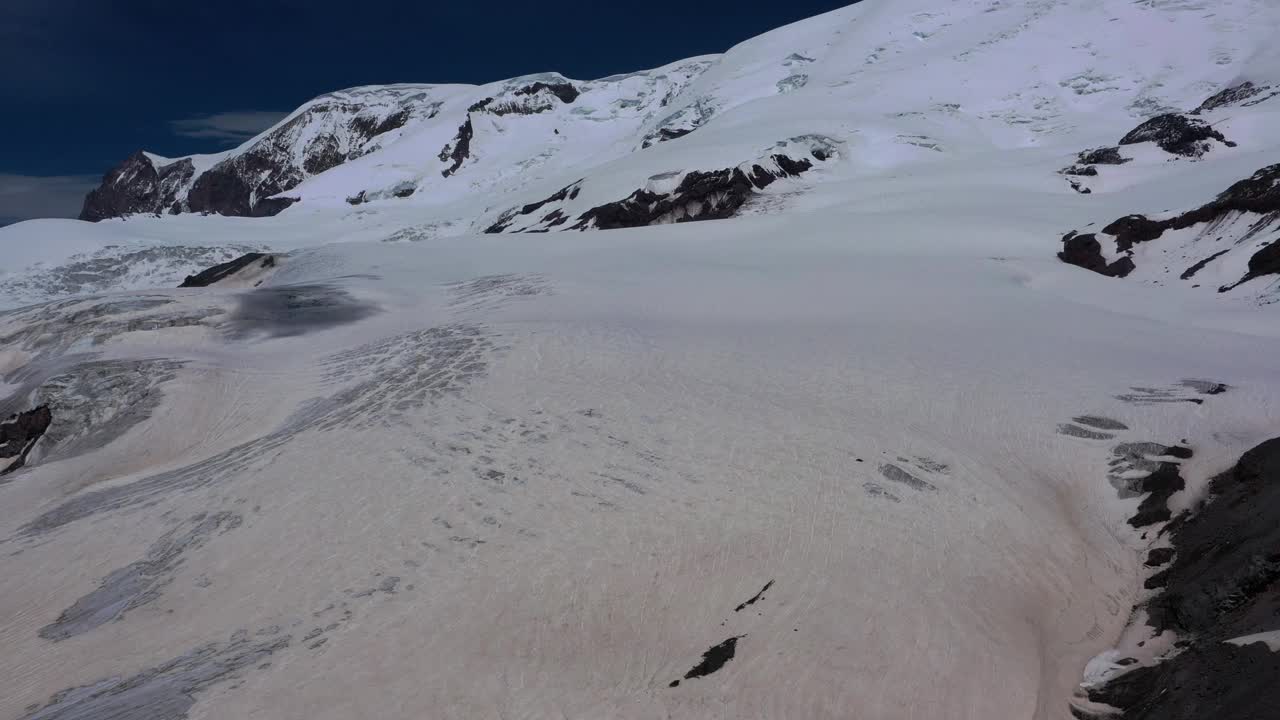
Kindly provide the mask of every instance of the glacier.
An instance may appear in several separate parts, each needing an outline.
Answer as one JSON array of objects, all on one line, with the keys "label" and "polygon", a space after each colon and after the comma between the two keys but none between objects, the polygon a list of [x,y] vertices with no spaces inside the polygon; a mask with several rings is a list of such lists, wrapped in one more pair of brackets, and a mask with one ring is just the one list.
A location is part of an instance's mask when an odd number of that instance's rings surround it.
[{"label": "glacier", "polygon": [[[0,487],[0,716],[33,719],[414,716],[450,718],[969,718],[1164,717],[1134,679],[1202,676],[1194,657],[1254,664],[1237,717],[1266,707],[1275,579],[1263,544],[1256,602],[1212,629],[1169,622],[1171,597],[1202,577],[1184,564],[1227,502],[1266,460],[1280,417],[1280,277],[1269,259],[1280,239],[1271,170],[1280,163],[1280,56],[1272,49],[1280,8],[1268,1],[865,0],[708,55],[633,74],[584,82],[547,72],[486,85],[377,85],[320,96],[246,144],[216,156],[164,158],[141,151],[105,177],[81,220],[32,220],[0,229],[0,419]],[[254,254],[184,288],[186,278]]]}]

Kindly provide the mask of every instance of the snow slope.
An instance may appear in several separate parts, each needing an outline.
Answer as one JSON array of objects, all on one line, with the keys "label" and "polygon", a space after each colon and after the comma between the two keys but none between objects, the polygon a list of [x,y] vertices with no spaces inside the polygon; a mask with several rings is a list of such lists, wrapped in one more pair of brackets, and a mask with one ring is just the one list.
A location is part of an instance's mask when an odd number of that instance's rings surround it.
[{"label": "snow slope", "polygon": [[[0,716],[31,719],[418,716],[449,718],[1068,718],[1082,682],[1114,674],[1117,642],[1146,636],[1129,611],[1146,597],[1142,564],[1158,526],[1134,524],[1150,505],[1148,461],[1133,447],[1189,447],[1190,457],[1171,458],[1189,487],[1168,497],[1169,511],[1191,506],[1208,479],[1273,432],[1280,418],[1280,329],[1265,279],[1224,294],[1151,281],[1145,257],[1132,279],[1108,278],[1058,261],[1061,234],[1129,215],[1195,208],[1280,157],[1269,100],[1210,111],[1228,139],[1197,158],[1126,144],[1131,163],[1102,167],[1082,195],[1059,172],[1086,149],[1113,145],[1152,114],[1195,110],[1208,96],[1277,71],[1264,49],[1278,25],[1272,3],[1099,0],[1013,3],[868,0],[705,57],[638,74],[548,89],[565,79],[545,74],[484,86],[394,86],[347,91],[316,102],[413,109],[405,123],[283,193],[299,200],[271,218],[137,215],[95,223],[41,220],[0,229],[7,272],[0,282],[0,416],[48,406],[54,419],[18,471],[0,477]],[[261,285],[176,289],[185,275],[248,248],[277,254]],[[470,117],[469,151],[454,173],[450,144]],[[602,217],[651,217],[655,225],[602,231]],[[761,167],[772,180],[733,184]],[[540,111],[493,113],[510,102]]]}]

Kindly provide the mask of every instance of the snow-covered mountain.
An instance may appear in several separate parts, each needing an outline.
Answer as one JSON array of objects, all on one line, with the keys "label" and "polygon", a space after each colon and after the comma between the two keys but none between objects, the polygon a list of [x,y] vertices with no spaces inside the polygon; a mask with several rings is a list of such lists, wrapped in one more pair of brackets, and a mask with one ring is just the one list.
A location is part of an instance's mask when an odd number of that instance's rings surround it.
[{"label": "snow-covered mountain", "polygon": [[[778,213],[797,192],[817,184],[925,172],[941,164],[973,163],[982,156],[1049,157],[1037,182],[1057,181],[1081,194],[1120,192],[1155,174],[1199,171],[1169,164],[1257,159],[1232,182],[1261,169],[1272,146],[1263,130],[1275,122],[1280,84],[1275,51],[1265,42],[1277,9],[1269,2],[1230,2],[1219,7],[1183,0],[1126,3],[977,0],[941,6],[935,2],[856,5],[766,34],[718,55],[690,59],[653,70],[586,82],[547,72],[486,85],[405,85],[356,88],[318,97],[243,146],[218,155],[168,159],[140,151],[111,172],[85,202],[82,219],[95,220],[140,214],[212,213],[256,217],[280,213],[358,216],[381,210],[416,219],[399,237],[455,236],[481,232],[607,229],[683,220],[723,218],[764,205]],[[1209,258],[1221,250],[1213,240],[1178,251],[1188,267],[1205,260],[1227,288],[1245,277],[1225,278],[1241,261]],[[1121,261],[1126,249],[1080,250],[1079,241],[1063,255],[1087,266]],[[1243,257],[1257,252],[1256,233],[1229,236]]]},{"label": "snow-covered mountain", "polygon": [[38,219],[0,231],[0,645],[0,716],[28,720],[261,717],[622,718],[866,718],[1267,717],[1276,704],[1280,457],[1280,322],[1280,54],[1274,48],[1280,8],[1269,0],[866,0],[707,56],[591,82],[545,73],[490,84],[366,86],[318,97],[243,146],[211,157],[130,156],[86,201],[83,221]]}]

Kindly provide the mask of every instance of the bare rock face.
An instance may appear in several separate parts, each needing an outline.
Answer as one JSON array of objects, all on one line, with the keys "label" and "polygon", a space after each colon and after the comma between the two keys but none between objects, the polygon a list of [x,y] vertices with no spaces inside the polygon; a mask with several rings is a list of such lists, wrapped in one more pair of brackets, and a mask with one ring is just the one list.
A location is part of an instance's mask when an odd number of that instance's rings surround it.
[{"label": "bare rock face", "polygon": [[[1120,257],[1109,264],[1104,257],[1098,235],[1070,233],[1063,238],[1063,249],[1057,256],[1064,262],[1111,277],[1125,277],[1136,268],[1131,253],[1136,246],[1160,240],[1166,232],[1186,229],[1200,225],[1226,228],[1237,227],[1226,221],[1246,215],[1250,221],[1238,225],[1241,235],[1228,245],[1205,243],[1201,259],[1181,274],[1181,280],[1190,280],[1210,262],[1222,256],[1237,244],[1265,232],[1280,223],[1280,164],[1263,167],[1250,177],[1234,183],[1209,203],[1166,219],[1156,220],[1140,214],[1124,216],[1106,225],[1100,233],[1112,243]],[[1265,245],[1254,253],[1248,263],[1248,272],[1236,282],[1219,288],[1219,292],[1226,292],[1242,284],[1263,276],[1280,274],[1280,239]]]},{"label": "bare rock face", "polygon": [[1120,146],[1150,141],[1155,143],[1167,152],[1186,157],[1200,157],[1212,147],[1208,140],[1216,140],[1229,146],[1235,146],[1219,132],[1201,120],[1176,113],[1170,113],[1154,117],[1144,122],[1125,135],[1120,141]]},{"label": "bare rock face", "polygon": [[1250,81],[1245,82],[1229,87],[1208,98],[1190,114],[1197,115],[1223,107],[1256,105],[1280,94],[1280,89],[1265,85],[1260,86]]},{"label": "bare rock face", "polygon": [[48,406],[41,406],[34,409],[16,414],[4,422],[0,422],[0,476],[16,471],[23,466],[30,451],[47,430],[52,422],[52,414]]},{"label": "bare rock face", "polygon": [[160,183],[157,171],[149,158],[139,150],[105,175],[101,186],[89,193],[79,216],[81,220],[95,221],[126,214],[154,212],[158,201]]},{"label": "bare rock face", "polygon": [[1074,231],[1063,238],[1063,250],[1058,253],[1059,259],[1068,264],[1075,265],[1109,277],[1125,277],[1135,268],[1133,261],[1126,257],[1109,263],[1103,255],[1101,246],[1095,234],[1078,234]]},{"label": "bare rock face", "polygon": [[260,267],[265,269],[275,266],[275,256],[256,252],[250,252],[228,262],[219,264],[193,275],[188,275],[179,288],[208,287],[260,261]]},{"label": "bare rock face", "polygon": [[724,169],[675,171],[651,177],[646,185],[623,198],[585,209],[572,207],[587,180],[580,180],[541,200],[506,210],[486,229],[485,233],[524,232],[547,232],[553,230],[605,230],[728,218],[736,214],[747,201],[779,179],[797,177],[811,170],[815,164],[825,162],[837,153],[836,146],[827,139],[816,136],[804,136],[779,143],[757,160]]},{"label": "bare rock face", "polygon": [[465,121],[460,127],[454,139],[442,149],[438,157],[443,162],[451,163],[449,167],[442,171],[442,176],[448,177],[457,171],[470,156],[470,143],[474,136],[474,131],[470,114],[468,114]]},{"label": "bare rock face", "polygon": [[[1167,566],[1147,579],[1146,587],[1156,591],[1144,604],[1148,623],[1155,632],[1171,631],[1177,635],[1180,652],[1153,665],[1138,666],[1086,691],[1090,700],[1119,710],[1104,716],[1121,720],[1190,720],[1209,717],[1254,718],[1273,717],[1280,698],[1280,653],[1272,652],[1263,641],[1244,641],[1280,628],[1280,480],[1280,439],[1269,440],[1243,454],[1236,465],[1212,480],[1207,497],[1191,509],[1183,511],[1160,531],[1171,543],[1160,564]],[[1105,717],[1089,713],[1076,713],[1081,718]]]},{"label": "bare rock face", "polygon": [[[79,219],[93,221],[139,213],[212,213],[229,216],[260,217],[278,214],[297,200],[279,196],[311,177],[367,153],[376,137],[405,126],[413,113],[407,106],[389,112],[370,110],[358,104],[332,99],[315,103],[246,148],[199,174],[188,157],[159,167],[150,156],[139,151],[105,176],[102,186],[89,193]],[[423,112],[435,110],[428,105]]]}]

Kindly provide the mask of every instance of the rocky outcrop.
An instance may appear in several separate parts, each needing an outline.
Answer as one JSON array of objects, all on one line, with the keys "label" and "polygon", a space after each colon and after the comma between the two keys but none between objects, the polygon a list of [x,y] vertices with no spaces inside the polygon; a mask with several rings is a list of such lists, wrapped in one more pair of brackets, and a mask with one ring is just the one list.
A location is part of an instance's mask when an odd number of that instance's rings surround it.
[{"label": "rocky outcrop", "polygon": [[569,82],[553,82],[549,83],[539,81],[515,90],[514,95],[533,95],[545,91],[555,96],[562,102],[566,104],[571,104],[580,96],[580,92]]},{"label": "rocky outcrop", "polygon": [[102,184],[86,197],[79,219],[94,222],[104,219],[142,213],[151,214],[167,211],[175,206],[182,191],[190,183],[194,173],[194,166],[189,158],[158,167],[146,153],[138,151],[104,176]]},{"label": "rocky outcrop", "polygon": [[1219,292],[1226,292],[1240,285],[1261,277],[1269,275],[1280,275],[1280,238],[1265,246],[1249,258],[1246,275],[1232,285],[1220,287]]},{"label": "rocky outcrop", "polygon": [[585,229],[592,228],[605,230],[644,226],[661,223],[719,219],[730,217],[742,206],[756,188],[752,181],[741,169],[733,168],[706,172],[696,171],[687,173],[673,191],[664,194],[642,189],[621,200],[594,207],[579,216],[578,221],[571,229]]},{"label": "rocky outcrop", "polygon": [[572,104],[580,95],[580,91],[569,82],[545,82],[540,81],[506,90],[498,96],[486,97],[472,104],[468,109],[469,114],[483,112],[497,116],[512,115],[531,115],[549,111],[559,104]]},{"label": "rocky outcrop", "polygon": [[[317,101],[259,139],[198,174],[190,157],[159,166],[152,157],[139,151],[105,176],[102,185],[88,195],[79,219],[93,221],[139,213],[168,213],[197,212],[230,216],[259,217],[276,215],[294,203],[296,198],[279,197],[307,179],[371,151],[379,137],[404,126],[414,115],[415,107],[373,108],[331,98]],[[428,106],[418,112],[436,112],[435,106]]]},{"label": "rocky outcrop", "polygon": [[485,229],[486,233],[519,232],[545,232],[555,229],[567,230],[616,229],[651,225],[727,218],[732,216],[754,195],[781,179],[800,176],[813,168],[815,163],[825,162],[837,154],[838,143],[822,136],[805,135],[777,143],[757,161],[719,170],[696,170],[662,173],[648,178],[645,186],[618,200],[587,208],[573,207],[586,181],[579,180],[538,201],[505,211]]},{"label": "rocky outcrop", "polygon": [[257,263],[259,268],[266,269],[274,267],[276,261],[273,255],[255,252],[250,252],[228,262],[219,264],[193,275],[188,275],[179,288],[206,287],[212,285]]},{"label": "rocky outcrop", "polygon": [[765,188],[779,178],[796,176],[812,168],[812,163],[806,159],[796,160],[777,154],[773,159],[778,169],[767,169],[756,163],[748,172],[735,168],[707,172],[693,171],[685,174],[673,191],[662,193],[642,189],[621,200],[594,207],[581,214],[571,229],[614,229],[673,223],[730,218],[758,190]]},{"label": "rocky outcrop", "polygon": [[451,163],[449,167],[440,172],[446,178],[457,172],[460,167],[470,156],[470,143],[475,134],[470,114],[468,114],[465,121],[459,128],[453,140],[442,149],[438,156],[441,161]]},{"label": "rocky outcrop", "polygon": [[0,423],[0,476],[6,475],[23,467],[30,452],[36,443],[45,433],[52,422],[52,414],[49,406],[41,406],[31,410],[19,413]]},{"label": "rocky outcrop", "polygon": [[[1120,165],[1131,161],[1131,158],[1126,158],[1122,156],[1118,147],[1113,146],[1093,149],[1080,152],[1074,164],[1060,171],[1064,175],[1082,177],[1093,177],[1099,174],[1097,165]],[[1090,189],[1073,180],[1071,181],[1072,187],[1083,194],[1090,194]]]},{"label": "rocky outcrop", "polygon": [[[1133,668],[1103,683],[1086,689],[1089,701],[1120,710],[1116,720],[1191,720],[1201,718],[1271,718],[1280,704],[1280,654],[1269,649],[1266,633],[1280,633],[1280,438],[1262,443],[1242,455],[1237,464],[1211,481],[1206,500],[1177,516],[1159,532],[1169,540],[1169,547],[1156,558],[1156,566],[1168,566],[1152,575],[1145,585],[1158,591],[1141,606],[1153,633],[1172,632],[1177,638],[1175,654],[1148,665],[1129,663]],[[1096,717],[1077,709],[1077,717]]]},{"label": "rocky outcrop", "polygon": [[1062,238],[1063,250],[1058,253],[1058,258],[1064,262],[1110,277],[1126,277],[1135,267],[1131,258],[1124,257],[1108,263],[1102,252],[1102,247],[1095,234],[1078,234],[1073,231]]},{"label": "rocky outcrop", "polygon": [[[1110,262],[1105,259],[1101,242],[1097,235],[1071,233],[1063,238],[1063,249],[1057,256],[1064,262],[1111,277],[1125,277],[1135,269],[1133,250],[1137,246],[1159,240],[1169,232],[1196,227],[1215,228],[1216,237],[1200,246],[1190,248],[1186,251],[1201,258],[1179,276],[1183,280],[1192,280],[1205,266],[1228,253],[1249,250],[1243,245],[1257,236],[1280,228],[1280,164],[1262,168],[1251,176],[1232,185],[1207,204],[1165,219],[1156,220],[1140,214],[1124,216],[1105,226],[1101,231],[1120,257]],[[1280,274],[1280,240],[1274,240],[1253,252],[1248,264],[1248,271],[1238,282],[1218,288],[1221,293],[1260,277]]]},{"label": "rocky outcrop", "polygon": [[709,98],[699,98],[691,104],[674,112],[660,120],[656,127],[644,137],[641,143],[641,149],[649,148],[656,144],[688,135],[709,121],[717,112],[716,106]]},{"label": "rocky outcrop", "polygon": [[[577,198],[580,191],[582,179],[541,200],[527,204],[519,208],[506,212],[494,223],[485,229],[485,233],[492,234],[504,232],[519,217],[532,215],[547,205]],[[561,211],[557,210],[549,222],[548,227],[561,225],[568,219]],[[544,221],[549,219],[544,217]]]},{"label": "rocky outcrop", "polygon": [[1166,152],[1185,157],[1200,157],[1212,148],[1210,140],[1216,140],[1232,148],[1236,144],[1227,140],[1222,134],[1203,121],[1176,113],[1168,113],[1151,118],[1130,131],[1119,141],[1119,145],[1129,145],[1144,142],[1153,142]]},{"label": "rocky outcrop", "polygon": [[1279,94],[1280,90],[1266,85],[1260,86],[1250,81],[1246,81],[1223,90],[1209,97],[1190,114],[1197,115],[1224,107],[1256,105]]}]

